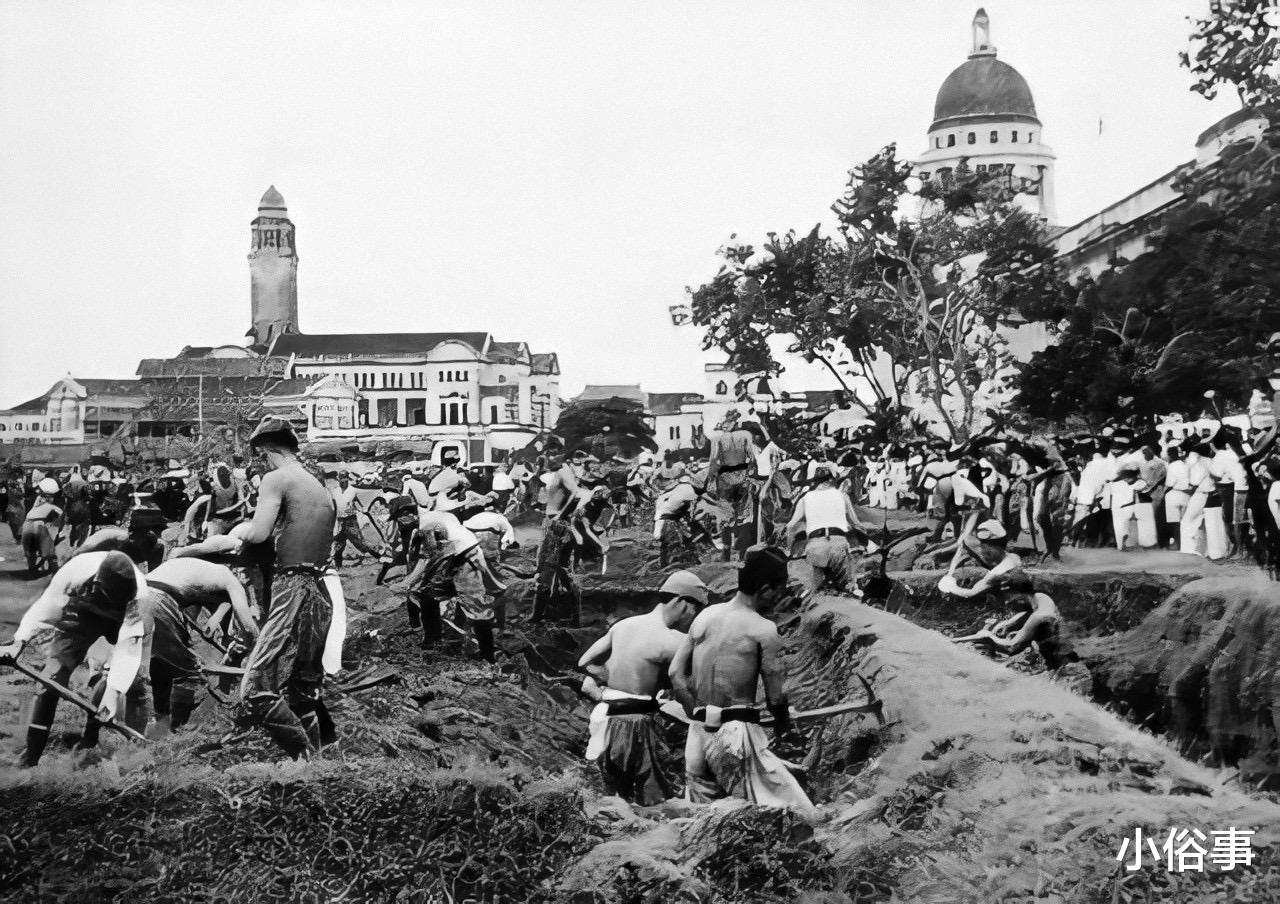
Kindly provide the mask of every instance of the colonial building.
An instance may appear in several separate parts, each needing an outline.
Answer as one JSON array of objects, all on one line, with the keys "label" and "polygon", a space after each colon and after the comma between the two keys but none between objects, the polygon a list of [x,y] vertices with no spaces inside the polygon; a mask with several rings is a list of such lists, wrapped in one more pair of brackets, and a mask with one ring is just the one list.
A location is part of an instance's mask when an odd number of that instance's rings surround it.
[{"label": "colonial building", "polygon": [[706,449],[711,433],[716,432],[732,410],[742,421],[759,420],[761,413],[777,414],[784,412],[821,421],[820,430],[828,436],[858,424],[870,423],[862,406],[840,390],[789,392],[774,390],[774,382],[760,373],[749,374],[736,372],[728,364],[715,363],[704,366],[705,392],[645,393],[638,384],[587,385],[574,402],[622,398],[644,404],[648,424],[653,430],[659,453]]},{"label": "colonial building", "polygon": [[250,274],[252,323],[249,346],[188,347],[173,358],[142,360],[137,376],[159,386],[164,402],[138,428],[145,434],[171,431],[175,419],[201,420],[242,433],[243,412],[269,410],[288,414],[311,440],[432,441],[436,454],[453,446],[468,460],[501,459],[555,424],[560,408],[558,357],[553,353],[533,353],[525,342],[497,342],[487,332],[359,333],[311,335],[298,331],[296,228],[279,193],[273,185],[263,196],[251,225]]},{"label": "colonial building", "polygon": [[19,445],[48,445],[77,446],[110,439],[124,426],[131,424],[150,401],[141,381],[81,378],[68,375],[57,382],[44,394],[7,410],[0,410],[0,443]]},{"label": "colonial building", "polygon": [[1054,183],[1054,151],[1043,141],[1043,129],[1028,82],[1015,68],[997,58],[997,50],[991,40],[989,16],[979,8],[972,23],[972,49],[967,60],[948,75],[937,93],[932,122],[928,131],[928,149],[915,160],[916,174],[922,179],[949,179],[962,161],[979,173],[994,172],[1005,173],[1011,185],[1021,190],[1017,201],[1052,224],[1056,222]]},{"label": "colonial building", "polygon": [[1060,259],[1073,277],[1096,276],[1112,267],[1121,265],[1149,251],[1149,238],[1160,229],[1167,214],[1181,206],[1187,200],[1177,186],[1181,176],[1194,172],[1203,174],[1220,165],[1220,158],[1225,150],[1255,141],[1266,127],[1265,118],[1249,110],[1240,110],[1224,118],[1200,134],[1195,145],[1195,157],[1083,220],[1062,230],[1054,239]]},{"label": "colonial building", "polygon": [[300,403],[309,439],[432,440],[435,449],[456,448],[466,460],[501,460],[512,450],[523,448],[543,430],[553,428],[560,410],[559,365],[555,353],[533,354],[525,342],[498,342],[485,332],[464,333],[334,334],[327,335],[281,334],[273,342],[268,357],[287,360],[287,373],[310,384]]}]

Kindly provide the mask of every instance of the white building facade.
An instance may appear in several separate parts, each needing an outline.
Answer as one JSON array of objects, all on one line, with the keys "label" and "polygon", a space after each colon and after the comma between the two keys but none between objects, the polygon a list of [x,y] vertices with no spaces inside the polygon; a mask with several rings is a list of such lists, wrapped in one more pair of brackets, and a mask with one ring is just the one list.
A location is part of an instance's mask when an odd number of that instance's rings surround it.
[{"label": "white building facade", "polygon": [[274,341],[270,355],[289,359],[288,375],[313,382],[300,404],[310,440],[430,440],[437,448],[455,447],[466,461],[503,460],[509,452],[523,448],[542,431],[553,429],[561,407],[558,360],[555,354],[533,354],[524,342],[495,342],[487,332],[468,333],[368,334],[311,335],[285,332]]}]

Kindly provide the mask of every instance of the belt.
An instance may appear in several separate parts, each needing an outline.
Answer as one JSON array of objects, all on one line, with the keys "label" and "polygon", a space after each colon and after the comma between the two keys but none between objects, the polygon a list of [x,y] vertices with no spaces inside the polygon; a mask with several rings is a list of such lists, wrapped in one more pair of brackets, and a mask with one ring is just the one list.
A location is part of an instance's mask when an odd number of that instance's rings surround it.
[{"label": "belt", "polygon": [[658,520],[667,521],[676,521],[681,520],[684,516],[681,514],[662,514],[658,516]]},{"label": "belt", "polygon": [[719,469],[718,473],[722,474],[727,473],[731,473],[744,470],[748,468],[748,463],[744,462],[736,465],[722,465]]},{"label": "belt", "polygon": [[[760,723],[760,711],[756,708],[749,705],[722,708],[720,718],[721,724],[732,722],[741,722],[755,724]],[[705,721],[706,713],[706,707],[699,707],[694,710],[694,719],[698,721]],[[716,729],[707,729],[711,732]]]},{"label": "belt", "polygon": [[291,575],[295,574],[300,575],[308,575],[316,577],[324,576],[328,563],[321,564],[300,563],[296,564],[285,565],[276,567],[274,573],[277,577]]},{"label": "belt", "polygon": [[152,588],[164,593],[173,599],[174,602],[180,607],[184,607],[188,604],[184,601],[182,593],[171,585],[147,576],[147,588]]},{"label": "belt", "polygon": [[615,716],[652,713],[660,710],[656,699],[651,698],[646,700],[623,699],[607,701],[608,715]]},{"label": "belt", "polygon": [[821,528],[807,534],[808,539],[812,539],[837,536],[842,537],[847,536],[847,532],[843,529],[837,528]]}]

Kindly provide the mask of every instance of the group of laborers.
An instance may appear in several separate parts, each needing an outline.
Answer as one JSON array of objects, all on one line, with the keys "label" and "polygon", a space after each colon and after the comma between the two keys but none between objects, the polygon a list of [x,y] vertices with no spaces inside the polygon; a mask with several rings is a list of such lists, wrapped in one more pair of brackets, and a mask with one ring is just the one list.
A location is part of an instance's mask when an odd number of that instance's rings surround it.
[{"label": "group of laborers", "polygon": [[[257,486],[252,517],[245,517],[247,504],[226,505],[224,474],[215,474],[209,521],[236,518],[233,524],[212,525],[202,541],[174,550],[167,561],[159,535],[169,519],[158,507],[135,508],[124,527],[106,527],[88,536],[24,615],[10,645],[0,648],[0,664],[15,664],[24,648],[42,632],[48,633],[42,688],[33,700],[21,766],[36,765],[46,745],[59,699],[70,696],[66,681],[100,639],[113,646],[106,678],[95,683],[96,714],[80,744],[92,745],[102,724],[115,725],[119,719],[136,731],[148,725],[153,709],[175,729],[188,720],[206,676],[192,636],[202,631],[186,610],[203,608],[213,613],[205,628],[218,624],[221,610],[231,613],[238,624],[243,668],[241,695],[250,715],[288,755],[308,757],[336,735],[320,694],[325,672],[338,670],[342,633],[329,630],[343,604],[336,574],[328,568],[336,507],[327,487],[298,459],[298,441],[287,421],[266,417],[254,432],[249,442],[265,473]],[[256,598],[262,621],[255,620],[250,598]]]},{"label": "group of laborers", "polygon": [[[587,758],[596,762],[608,791],[640,805],[654,805],[674,795],[672,784],[661,765],[657,719],[674,717],[660,705],[660,693],[669,688],[680,707],[675,716],[688,725],[684,754],[686,797],[693,802],[708,802],[725,797],[737,797],[760,805],[789,807],[810,815],[815,809],[788,764],[771,750],[762,724],[770,715],[775,735],[790,731],[792,712],[785,694],[781,642],[772,614],[792,594],[787,553],[775,547],[755,547],[747,551],[738,573],[736,593],[728,601],[709,605],[709,588],[692,572],[679,570],[666,579],[659,592],[661,600],[651,612],[620,620],[582,655],[578,665],[589,674],[583,689],[600,701],[591,715]],[[758,703],[758,687],[764,686],[765,705]]]}]

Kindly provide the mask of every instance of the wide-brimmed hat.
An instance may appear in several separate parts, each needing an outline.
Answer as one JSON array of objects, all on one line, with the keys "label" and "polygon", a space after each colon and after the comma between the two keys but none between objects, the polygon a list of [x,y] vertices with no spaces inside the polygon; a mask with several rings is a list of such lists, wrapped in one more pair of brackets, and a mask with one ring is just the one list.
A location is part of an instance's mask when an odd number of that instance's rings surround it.
[{"label": "wide-brimmed hat", "polygon": [[984,542],[997,543],[1007,541],[1007,532],[1000,521],[993,519],[987,519],[976,526],[973,533],[975,539]]}]

